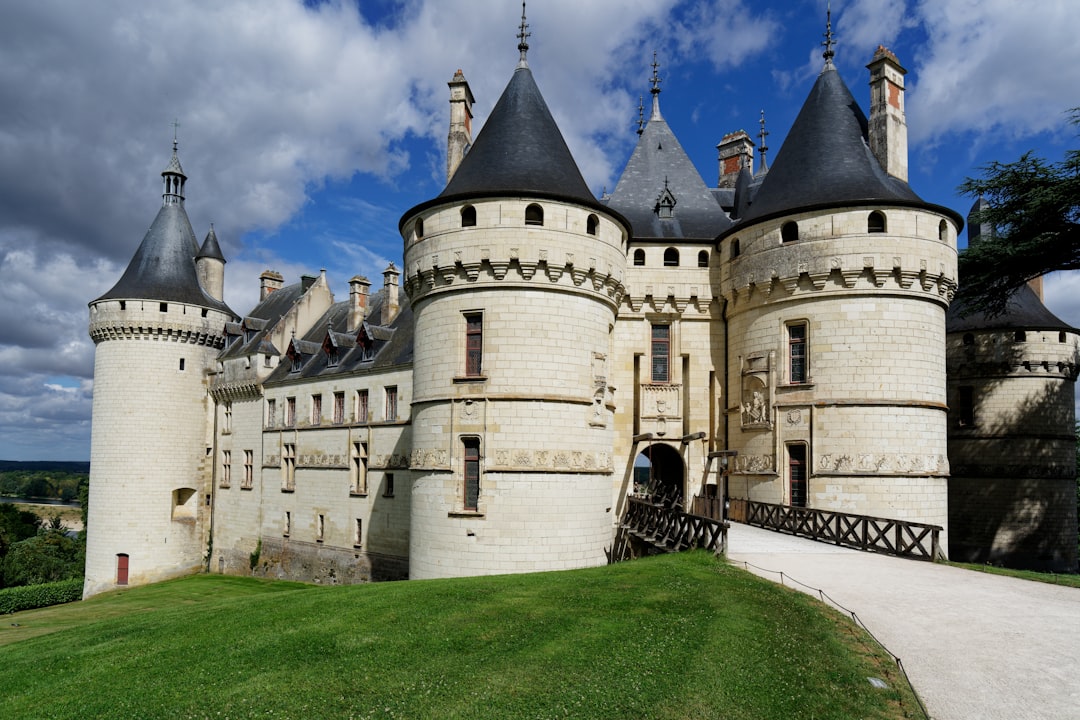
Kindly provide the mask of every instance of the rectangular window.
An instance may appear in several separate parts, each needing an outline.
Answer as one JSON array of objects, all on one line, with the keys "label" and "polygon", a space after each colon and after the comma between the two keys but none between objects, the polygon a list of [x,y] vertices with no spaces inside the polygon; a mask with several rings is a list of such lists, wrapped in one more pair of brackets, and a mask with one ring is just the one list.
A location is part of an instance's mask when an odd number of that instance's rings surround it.
[{"label": "rectangular window", "polygon": [[285,421],[286,428],[295,426],[296,416],[296,401],[295,397],[286,398]]},{"label": "rectangular window", "polygon": [[357,390],[356,422],[361,423],[365,423],[369,422],[369,395],[368,390],[364,389],[365,390]]},{"label": "rectangular window", "polygon": [[231,433],[232,427],[232,403],[227,401],[224,405],[223,414],[223,421],[222,430],[223,434]]},{"label": "rectangular window", "polygon": [[247,488],[251,488],[253,485],[253,450],[244,450],[244,475],[242,487]]},{"label": "rectangular window", "polygon": [[390,386],[385,388],[385,398],[386,402],[385,411],[385,421],[395,421],[398,417],[398,398],[396,386]]},{"label": "rectangular window", "polygon": [[220,486],[224,488],[230,487],[231,481],[231,450],[222,450],[222,472]]},{"label": "rectangular window", "polygon": [[345,396],[344,392],[334,392],[333,421],[336,424],[343,424],[345,417]]},{"label": "rectangular window", "polygon": [[358,548],[362,546],[362,518],[356,518],[355,520],[353,544],[354,548]]},{"label": "rectangular window", "polygon": [[958,391],[958,406],[957,411],[958,423],[960,427],[973,427],[975,424],[975,417],[974,390],[973,386],[959,386]]},{"label": "rectangular window", "polygon": [[316,542],[323,542],[325,530],[325,516],[322,514],[318,514],[316,520]]},{"label": "rectangular window", "polygon": [[466,323],[466,377],[477,377],[482,375],[483,318],[482,313],[474,313],[465,315]]},{"label": "rectangular window", "polygon": [[291,511],[285,511],[283,521],[283,537],[289,537],[291,530]]},{"label": "rectangular window", "polygon": [[353,442],[351,450],[350,481],[350,492],[353,494],[366,494],[367,490],[367,466],[368,462],[367,451],[367,444],[363,442]]},{"label": "rectangular window", "polygon": [[480,439],[475,437],[462,438],[464,453],[464,510],[477,510],[480,480]]},{"label": "rectangular window", "polygon": [[807,445],[800,443],[787,444],[789,467],[790,499],[790,505],[794,507],[805,507],[807,502]]},{"label": "rectangular window", "polygon": [[296,453],[295,444],[284,444],[282,450],[281,470],[282,472],[282,490],[291,492],[295,490],[295,479]]},{"label": "rectangular window", "polygon": [[384,477],[384,490],[383,497],[394,497],[394,475],[391,473],[386,473]]},{"label": "rectangular window", "polygon": [[322,394],[316,394],[311,396],[311,425],[316,426],[321,425],[322,413]]},{"label": "rectangular window", "polygon": [[670,382],[670,325],[652,325],[651,354],[651,381],[655,383],[665,383]]},{"label": "rectangular window", "polygon": [[276,423],[276,399],[268,399],[266,409],[267,410],[266,425],[269,429],[275,427]]},{"label": "rectangular window", "polygon": [[807,383],[808,374],[807,359],[807,324],[803,322],[787,324],[789,367],[789,384]]}]

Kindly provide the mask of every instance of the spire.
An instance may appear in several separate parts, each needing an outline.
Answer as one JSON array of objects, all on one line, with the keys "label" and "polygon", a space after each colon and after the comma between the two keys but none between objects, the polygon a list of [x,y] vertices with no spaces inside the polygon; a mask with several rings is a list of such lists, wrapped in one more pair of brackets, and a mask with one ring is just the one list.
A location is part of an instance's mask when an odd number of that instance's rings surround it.
[{"label": "spire", "polygon": [[825,60],[825,65],[824,69],[832,69],[833,65],[832,60],[835,54],[833,48],[834,43],[831,22],[831,2],[827,4],[827,28],[824,37],[827,39],[821,44],[826,48],[822,55]]},{"label": "spire", "polygon": [[650,119],[657,118],[661,118],[659,102],[659,95],[661,91],[660,87],[661,79],[658,73],[659,64],[657,60],[657,54],[654,50],[652,66],[653,70],[650,81],[652,85],[650,92],[652,95],[652,115]]},{"label": "spire", "polygon": [[768,147],[765,143],[765,139],[769,133],[765,128],[766,121],[765,120],[764,110],[762,108],[759,122],[760,128],[758,135],[759,141],[759,145],[757,149],[760,154],[760,166],[758,174],[766,174],[768,170],[766,158]]},{"label": "spire", "polygon": [[186,181],[186,176],[183,171],[178,158],[177,149],[178,145],[177,130],[179,123],[173,120],[174,134],[172,156],[166,169],[161,174],[164,182],[163,205],[183,205],[184,197],[184,185]]},{"label": "spire", "polygon": [[529,48],[527,38],[532,34],[528,32],[528,25],[526,21],[525,5],[525,1],[523,0],[522,5],[522,17],[518,36],[519,42],[518,47],[520,54],[518,68],[528,68],[527,57],[527,52]]},{"label": "spire", "polygon": [[637,133],[640,136],[643,132],[644,128],[643,103],[643,95],[639,95],[639,114],[637,124],[638,124]]}]

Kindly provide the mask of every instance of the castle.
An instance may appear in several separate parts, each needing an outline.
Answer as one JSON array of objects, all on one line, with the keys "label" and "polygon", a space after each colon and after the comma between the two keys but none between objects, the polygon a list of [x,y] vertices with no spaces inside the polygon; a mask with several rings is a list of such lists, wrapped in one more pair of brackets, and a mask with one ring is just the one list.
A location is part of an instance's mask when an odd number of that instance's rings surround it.
[{"label": "castle", "polygon": [[517,66],[483,128],[472,140],[472,91],[460,70],[451,79],[447,187],[400,218],[404,263],[387,267],[380,290],[362,276],[349,280],[348,300],[336,301],[324,272],[290,284],[272,270],[262,273],[259,304],[242,316],[223,304],[225,259],[212,228],[200,245],[184,212],[185,177],[175,148],[164,178],[164,204],[119,282],[89,306],[96,355],[85,595],[199,571],[262,575],[329,583],[555,570],[604,564],[638,466],[648,465],[649,483],[670,497],[723,496],[937,524],[953,557],[1075,571],[1077,562],[1072,429],[1080,334],[1049,313],[1033,289],[1018,293],[1006,315],[995,318],[949,310],[956,284],[958,213],[923,201],[908,184],[903,66],[882,47],[869,63],[871,98],[868,120],[833,65],[830,35],[823,68],[771,167],[754,166],[754,145],[745,131],[727,134],[718,145],[719,182],[707,185],[661,114],[655,62],[651,114],[613,192],[597,199],[585,183],[529,69],[523,17]]}]

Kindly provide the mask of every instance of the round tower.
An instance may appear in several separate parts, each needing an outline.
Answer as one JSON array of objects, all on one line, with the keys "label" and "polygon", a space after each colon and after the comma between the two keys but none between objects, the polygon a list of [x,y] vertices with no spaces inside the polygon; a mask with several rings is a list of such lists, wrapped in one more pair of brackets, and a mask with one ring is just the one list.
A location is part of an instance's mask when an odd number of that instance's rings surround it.
[{"label": "round tower", "polygon": [[212,404],[208,398],[206,374],[223,342],[224,323],[235,319],[235,313],[201,286],[195,259],[200,250],[183,205],[186,178],[178,160],[175,140],[171,161],[162,175],[165,187],[163,205],[119,282],[107,293],[90,303],[90,336],[96,344],[91,447],[91,457],[84,598],[123,585],[144,584],[192,572],[202,566],[208,533],[208,502],[214,458],[210,457]]},{"label": "round tower", "polygon": [[[955,212],[923,202],[906,184],[906,157],[886,167],[875,156],[875,139],[867,135],[867,121],[832,63],[830,41],[824,67],[771,168],[734,228],[719,237],[720,250],[729,258],[722,281],[728,325],[728,448],[739,451],[729,480],[732,497],[946,526],[947,516],[945,314],[956,285],[956,235],[963,222]],[[890,158],[903,132],[902,90],[885,93],[893,102],[885,118],[872,117],[870,127],[893,122],[879,134],[891,139]]]},{"label": "round tower", "polygon": [[611,487],[613,434],[606,376],[616,309],[623,290],[621,278],[628,228],[624,220],[598,203],[590,193],[534,81],[522,47],[522,59],[480,134],[441,195],[407,212],[399,224],[405,243],[404,286],[413,308],[417,341],[413,371],[410,578],[421,578],[566,569],[604,564],[613,533]]}]

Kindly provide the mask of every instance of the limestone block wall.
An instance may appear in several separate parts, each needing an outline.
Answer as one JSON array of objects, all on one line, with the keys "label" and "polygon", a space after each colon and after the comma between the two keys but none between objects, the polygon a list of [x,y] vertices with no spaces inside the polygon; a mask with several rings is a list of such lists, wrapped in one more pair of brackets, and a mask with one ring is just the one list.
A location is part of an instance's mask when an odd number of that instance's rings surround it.
[{"label": "limestone block wall", "polygon": [[128,556],[128,586],[154,582],[201,569],[208,538],[210,478],[213,468],[211,423],[213,405],[208,397],[206,376],[222,343],[221,329],[229,318],[225,313],[177,303],[135,300],[96,302],[91,308],[90,334],[96,344],[85,597],[117,587],[118,555]]},{"label": "limestone block wall", "polygon": [[955,559],[1037,569],[1070,572],[1077,570],[1077,526],[1075,492],[1075,384],[1080,336],[1072,331],[1046,330],[956,332],[949,336],[949,454],[953,472],[949,483],[950,555]]},{"label": "limestone block wall", "polygon": [[[621,298],[626,229],[614,218],[596,210],[549,200],[494,198],[470,204],[476,224],[464,223],[461,204],[439,205],[405,221],[405,286],[413,306],[417,342],[413,370],[412,487],[410,578],[558,569],[600,564],[611,539],[612,407],[608,379],[616,307]],[[479,443],[479,496],[476,508],[465,507],[465,439]],[[467,321],[467,315],[482,319],[482,370],[471,373],[466,363]],[[543,224],[526,224],[526,208],[533,204],[543,209]]]},{"label": "limestone block wall", "polygon": [[[728,300],[728,426],[731,446],[738,451],[731,480],[731,494],[774,503],[791,503],[793,464],[803,467],[807,477],[807,506],[945,525],[948,466],[946,436],[945,312],[956,283],[955,226],[950,218],[917,209],[869,207],[803,214],[758,224],[739,234],[739,255],[724,269],[723,288]],[[805,350],[805,377],[793,377],[795,346]],[[887,232],[868,232],[869,212],[883,214]],[[782,241],[782,226],[789,221],[797,222],[797,239]],[[803,341],[793,340],[791,326],[802,326]]]},{"label": "limestone block wall", "polygon": [[[213,539],[210,571],[231,574],[248,574],[250,570],[250,554],[255,551],[260,534],[264,488],[261,479],[264,453],[263,446],[263,425],[265,403],[261,393],[240,394],[229,393],[224,397],[217,396],[216,409],[215,480],[213,490]],[[246,451],[252,452],[251,482],[247,482]],[[225,467],[226,456],[230,463],[228,473]]]}]

